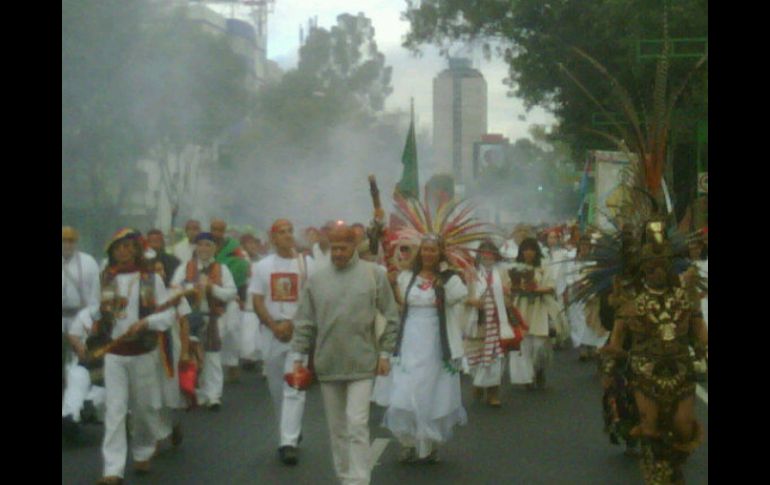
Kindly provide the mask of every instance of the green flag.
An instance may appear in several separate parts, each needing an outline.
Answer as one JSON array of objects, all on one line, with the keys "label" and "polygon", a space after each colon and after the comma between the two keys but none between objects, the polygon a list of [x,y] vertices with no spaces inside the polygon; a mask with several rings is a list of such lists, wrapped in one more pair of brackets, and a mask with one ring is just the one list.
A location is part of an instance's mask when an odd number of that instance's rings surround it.
[{"label": "green flag", "polygon": [[395,190],[405,197],[410,197],[419,199],[419,186],[417,161],[416,140],[415,135],[413,110],[412,117],[402,157],[403,170],[401,179]]}]

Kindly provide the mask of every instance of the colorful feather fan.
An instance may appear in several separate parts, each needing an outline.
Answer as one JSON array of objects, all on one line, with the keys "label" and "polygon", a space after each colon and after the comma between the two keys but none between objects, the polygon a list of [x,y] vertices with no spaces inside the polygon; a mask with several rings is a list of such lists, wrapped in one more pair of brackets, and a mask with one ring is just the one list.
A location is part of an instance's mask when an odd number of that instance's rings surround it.
[{"label": "colorful feather fan", "polygon": [[405,223],[397,232],[396,242],[416,246],[420,245],[424,237],[430,234],[438,236],[443,240],[446,257],[452,267],[464,271],[472,271],[474,266],[472,243],[480,242],[494,235],[487,224],[477,220],[471,215],[474,208],[467,200],[453,199],[444,199],[439,201],[439,206],[432,211],[427,196],[424,204],[416,199],[403,197],[396,195],[394,199],[399,218]]}]

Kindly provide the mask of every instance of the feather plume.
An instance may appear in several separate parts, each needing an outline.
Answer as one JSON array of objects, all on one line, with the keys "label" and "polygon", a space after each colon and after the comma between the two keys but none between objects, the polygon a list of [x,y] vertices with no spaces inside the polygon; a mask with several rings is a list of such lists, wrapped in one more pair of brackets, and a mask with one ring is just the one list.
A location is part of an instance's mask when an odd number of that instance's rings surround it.
[{"label": "feather plume", "polygon": [[474,262],[470,245],[491,237],[494,233],[488,224],[477,220],[471,216],[474,206],[465,200],[455,200],[445,199],[439,201],[439,206],[432,211],[427,199],[424,205],[415,199],[405,199],[398,194],[395,198],[397,210],[406,225],[397,232],[397,241],[419,246],[424,236],[431,233],[441,237],[444,243],[446,257],[451,266],[464,272],[473,272]]}]

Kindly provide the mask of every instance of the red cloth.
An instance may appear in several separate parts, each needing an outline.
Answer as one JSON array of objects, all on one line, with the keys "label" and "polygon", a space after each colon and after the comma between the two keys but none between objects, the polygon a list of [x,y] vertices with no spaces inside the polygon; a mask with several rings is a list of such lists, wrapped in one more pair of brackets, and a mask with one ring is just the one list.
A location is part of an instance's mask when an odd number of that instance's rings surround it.
[{"label": "red cloth", "polygon": [[193,404],[194,407],[197,401],[196,396],[197,367],[194,361],[189,361],[187,362],[180,362],[178,367],[180,389],[188,398]]},{"label": "red cloth", "polygon": [[289,372],[284,375],[284,379],[288,385],[296,389],[301,390],[305,390],[309,387],[312,382],[313,377],[309,369],[301,366],[297,372]]}]

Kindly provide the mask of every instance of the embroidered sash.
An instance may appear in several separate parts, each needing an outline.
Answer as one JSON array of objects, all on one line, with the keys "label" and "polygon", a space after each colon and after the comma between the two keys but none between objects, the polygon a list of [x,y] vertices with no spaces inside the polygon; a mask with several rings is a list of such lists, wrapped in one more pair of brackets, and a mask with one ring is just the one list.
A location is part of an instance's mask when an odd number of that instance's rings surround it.
[{"label": "embroidered sash", "polygon": [[[219,333],[218,322],[219,317],[225,313],[225,303],[214,296],[212,292],[208,292],[205,296],[209,309],[209,314],[202,313],[200,309],[201,305],[201,299],[203,295],[197,294],[187,297],[189,303],[194,312],[201,316],[208,316],[208,322],[204,321],[204,328],[200,330],[200,334],[203,338],[204,349],[213,352],[217,352],[221,350],[221,337]],[[207,267],[206,275],[211,283],[218,286],[222,287],[222,273],[221,264],[217,262],[213,262]],[[184,283],[196,285],[200,276],[198,268],[197,260],[192,259],[187,263]]]}]

